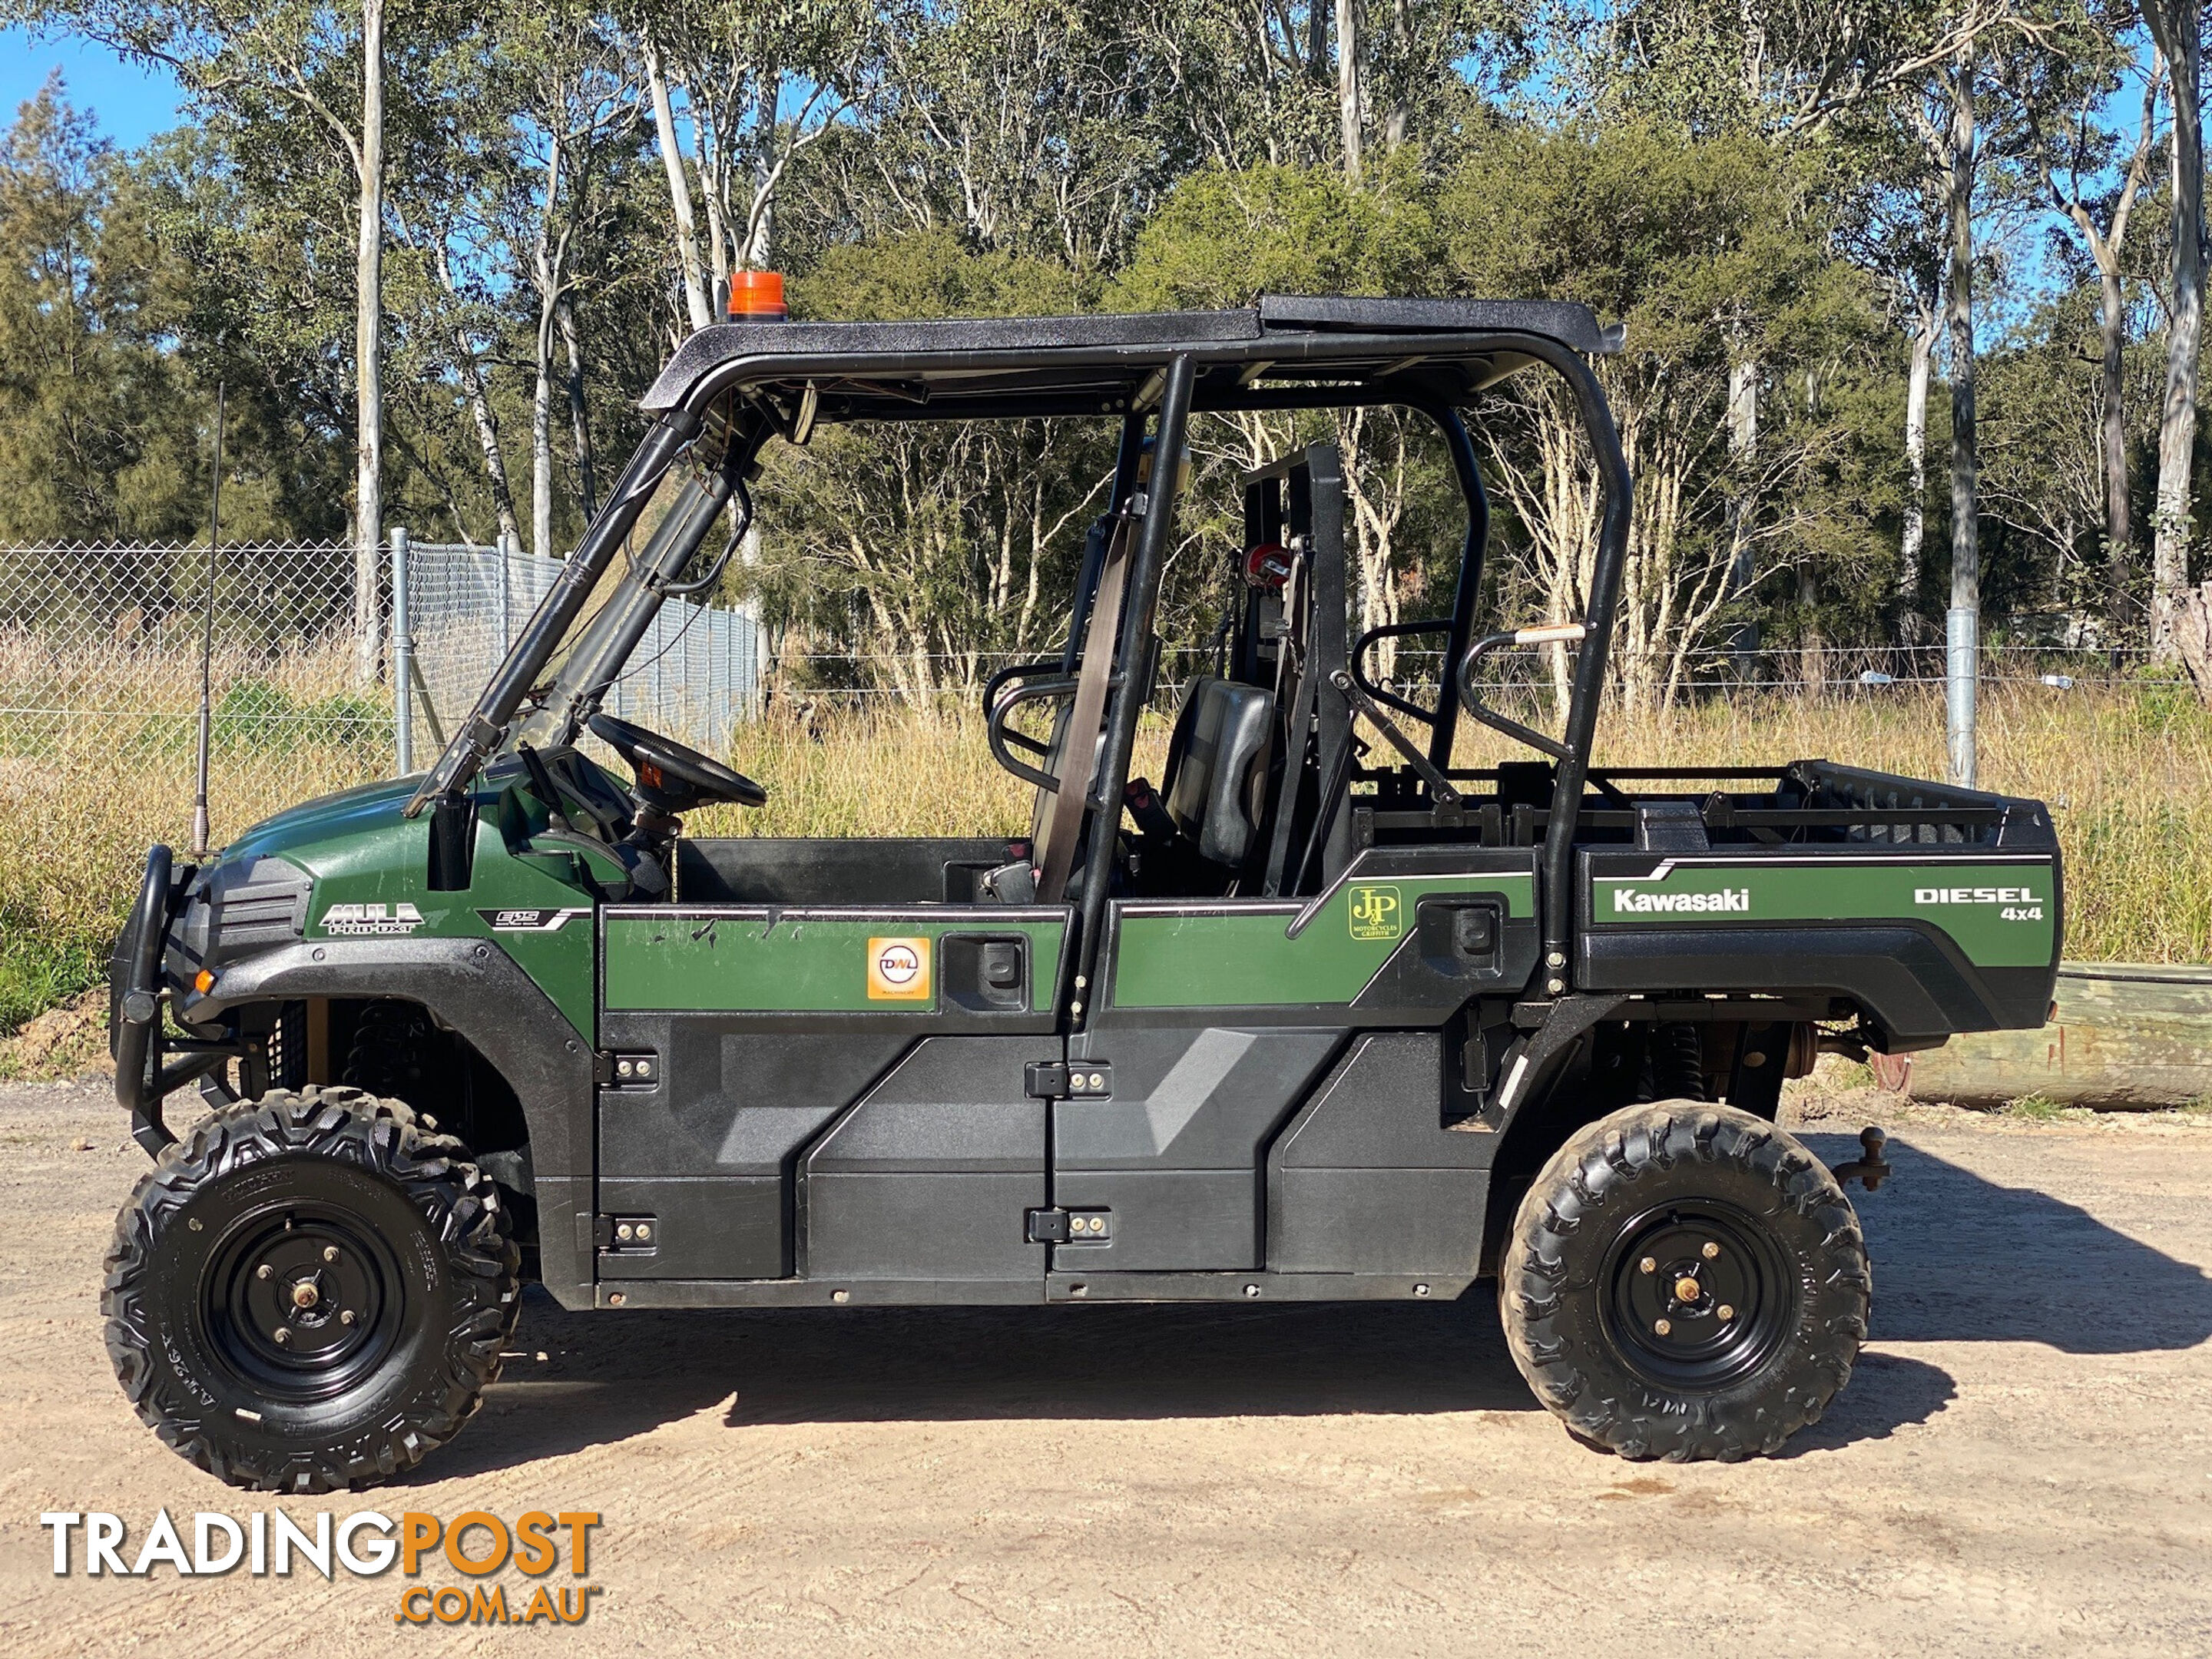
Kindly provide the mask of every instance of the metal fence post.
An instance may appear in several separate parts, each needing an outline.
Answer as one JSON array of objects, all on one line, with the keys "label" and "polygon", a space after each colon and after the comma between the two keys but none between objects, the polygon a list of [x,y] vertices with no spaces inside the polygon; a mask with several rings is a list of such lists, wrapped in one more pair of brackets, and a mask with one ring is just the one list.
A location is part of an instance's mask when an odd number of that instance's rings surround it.
[{"label": "metal fence post", "polygon": [[1946,699],[1948,748],[1952,783],[1966,787],[1975,787],[1977,780],[1977,752],[1976,732],[1978,658],[1978,611],[1971,606],[1954,606],[1947,611],[1946,641]]},{"label": "metal fence post", "polygon": [[413,772],[412,720],[413,642],[409,586],[410,546],[408,531],[396,525],[391,531],[395,743],[398,776],[407,776]]}]

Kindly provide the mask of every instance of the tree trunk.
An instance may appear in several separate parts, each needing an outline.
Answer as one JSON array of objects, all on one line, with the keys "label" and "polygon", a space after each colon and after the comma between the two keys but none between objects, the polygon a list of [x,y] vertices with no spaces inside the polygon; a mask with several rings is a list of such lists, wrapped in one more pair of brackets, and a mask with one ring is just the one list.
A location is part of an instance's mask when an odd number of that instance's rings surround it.
[{"label": "tree trunk", "polygon": [[[1954,71],[1949,139],[1948,215],[1950,245],[1947,317],[1951,346],[1953,432],[1951,491],[1952,529],[1951,609],[1968,615],[1978,646],[1979,597],[1977,449],[1972,264],[1974,249],[1973,205],[1976,167],[1973,69],[1970,59],[1963,58]],[[1952,778],[1954,782],[1972,786],[1976,772],[1973,705],[1978,666],[1953,687],[1949,725]]]},{"label": "tree trunk", "polygon": [[1797,574],[1797,597],[1802,617],[1800,653],[1801,665],[1800,676],[1806,696],[1816,700],[1824,696],[1826,684],[1826,642],[1820,628],[1818,577],[1810,564],[1800,566]]},{"label": "tree trunk", "polygon": [[563,342],[567,367],[565,385],[581,503],[586,520],[597,515],[597,498],[594,454],[589,424],[583,357],[574,295],[564,290],[556,306],[556,318]]},{"label": "tree trunk", "polygon": [[1413,58],[1413,42],[1409,0],[1393,0],[1392,36],[1395,52],[1395,94],[1384,126],[1386,149],[1395,152],[1408,137],[1411,112],[1407,77],[1410,75]]},{"label": "tree trunk", "polygon": [[[1756,358],[1746,354],[1731,363],[1729,385],[1729,457],[1735,477],[1727,513],[1731,546],[1729,582],[1731,594],[1740,600],[1748,596],[1756,575],[1756,553],[1752,534],[1752,482],[1759,444],[1759,388],[1761,368]],[[1736,628],[1734,643],[1739,678],[1748,680],[1755,674],[1754,656],[1760,646],[1760,630],[1756,617],[1747,617]]]},{"label": "tree trunk", "polygon": [[1339,114],[1343,165],[1346,179],[1356,186],[1362,178],[1362,131],[1357,0],[1334,0]]},{"label": "tree trunk", "polygon": [[1898,580],[1899,643],[1908,647],[1918,643],[1920,632],[1917,606],[1923,563],[1927,410],[1934,353],[1941,334],[1941,319],[1932,306],[1923,311],[1912,339],[1905,426],[1905,456],[1907,466],[1909,492],[1904,510]]},{"label": "tree trunk", "polygon": [[2166,382],[2160,416],[2151,612],[2151,644],[2161,660],[2175,657],[2174,624],[2188,578],[2192,469],[2203,300],[2203,158],[2201,98],[2202,46],[2200,8],[2174,0],[2147,0],[2143,13],[2170,66],[2174,114],[2172,139],[2172,302]]},{"label": "tree trunk", "polygon": [[[520,538],[511,483],[505,464],[495,414],[489,398],[481,365],[465,326],[457,319],[451,336],[455,349],[457,371],[483,455],[488,483],[492,492],[500,537]],[[441,286],[457,308],[461,301],[445,243],[441,239],[434,250],[434,266]]]},{"label": "tree trunk", "polygon": [[710,325],[714,319],[704,279],[688,179],[674,125],[667,79],[657,46],[647,30],[641,40],[654,115],[657,142],[669,185],[679,260],[684,275],[688,318],[694,331]]},{"label": "tree trunk", "polygon": [[2117,647],[2124,626],[2131,534],[2124,398],[2124,295],[2115,249],[2112,261],[2100,261],[2101,318],[2100,393],[2102,399],[2101,434],[2106,501],[2106,611],[2112,638],[2107,643]]},{"label": "tree trunk", "polygon": [[536,341],[532,419],[532,550],[538,558],[553,557],[552,400],[554,313],[556,301],[553,292],[546,293],[541,301]]},{"label": "tree trunk", "polygon": [[380,672],[382,651],[380,594],[382,413],[380,371],[383,124],[383,0],[362,0],[362,111],[360,154],[356,321],[357,398],[356,487],[353,611],[356,639],[356,681],[373,684]]}]

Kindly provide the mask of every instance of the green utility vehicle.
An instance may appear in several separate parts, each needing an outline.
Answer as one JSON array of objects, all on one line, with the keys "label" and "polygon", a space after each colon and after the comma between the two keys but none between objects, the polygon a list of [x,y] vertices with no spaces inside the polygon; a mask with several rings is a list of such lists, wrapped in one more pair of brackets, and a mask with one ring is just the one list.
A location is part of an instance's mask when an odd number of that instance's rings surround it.
[{"label": "green utility vehicle", "polygon": [[[1620,341],[1571,304],[1267,297],[1248,310],[1021,320],[715,325],[687,339],[645,399],[654,423],[549,594],[428,774],[314,800],[262,823],[197,867],[155,848],[112,972],[118,1094],[155,1164],[122,1211],[105,1283],[109,1346],[126,1393],[164,1441],[231,1482],[301,1493],[392,1476],[456,1432],[495,1376],[529,1279],[570,1310],[1457,1297],[1494,1280],[1507,1345],[1539,1396],[1580,1436],[1632,1457],[1731,1458],[1774,1450],[1843,1387],[1865,1332],[1871,1281],[1862,1233],[1836,1176],[1774,1123],[1783,1082],[1826,1052],[1898,1052],[2046,1018],[2061,939],[2058,848],[2042,805],[1808,760],[1667,772],[1591,767],[1629,519],[1631,479],[1590,360]],[[1036,791],[1029,835],[860,840],[685,837],[686,812],[766,793],[724,763],[607,713],[603,703],[665,599],[714,580],[751,517],[747,486],[769,442],[803,445],[824,424],[1046,416],[1115,422],[1119,460],[1068,605],[1066,649],[998,674],[986,697],[993,754]],[[1416,410],[1440,432],[1466,505],[1462,561],[1450,615],[1350,634],[1344,475],[1330,446],[1305,447],[1248,477],[1232,604],[1208,671],[1188,680],[1158,787],[1130,775],[1141,711],[1163,690],[1154,617],[1176,517],[1193,413],[1376,406]],[[1599,461],[1605,499],[1586,617],[1542,628],[1479,625],[1489,511],[1463,409],[1521,372],[1562,377]],[[1571,706],[1557,736],[1486,705],[1498,652],[1535,641],[1572,647]],[[1419,696],[1377,676],[1374,647],[1391,637],[1439,644],[1448,672]],[[1528,758],[1478,770],[1453,761],[1463,715],[1525,744]],[[215,1109],[179,1144],[163,1125],[164,1097],[196,1081]],[[623,762],[620,776],[578,746],[590,732]],[[1874,1146],[1844,1174],[1886,1173]]]}]

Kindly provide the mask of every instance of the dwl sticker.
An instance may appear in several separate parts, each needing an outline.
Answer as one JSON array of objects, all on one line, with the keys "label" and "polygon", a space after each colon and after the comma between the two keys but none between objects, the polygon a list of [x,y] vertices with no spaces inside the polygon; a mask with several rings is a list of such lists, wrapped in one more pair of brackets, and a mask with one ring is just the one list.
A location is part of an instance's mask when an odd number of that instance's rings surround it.
[{"label": "dwl sticker", "polygon": [[1394,940],[1402,936],[1404,927],[1401,891],[1395,885],[1354,885],[1350,890],[1349,917],[1350,936],[1356,940]]},{"label": "dwl sticker", "polygon": [[928,1001],[933,995],[931,966],[931,940],[927,936],[868,939],[867,995],[871,1000]]},{"label": "dwl sticker", "polygon": [[381,902],[354,902],[332,904],[323,914],[322,925],[326,933],[336,936],[385,936],[410,934],[422,925],[423,919],[413,902],[400,902],[390,906]]}]

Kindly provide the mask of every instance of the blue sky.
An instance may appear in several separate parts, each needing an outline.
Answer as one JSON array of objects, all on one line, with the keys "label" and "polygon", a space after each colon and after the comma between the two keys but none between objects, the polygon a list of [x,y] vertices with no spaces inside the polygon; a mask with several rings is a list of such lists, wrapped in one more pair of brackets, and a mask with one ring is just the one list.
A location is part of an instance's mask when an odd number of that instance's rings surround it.
[{"label": "blue sky", "polygon": [[57,68],[62,71],[72,104],[95,111],[101,131],[122,147],[134,147],[151,135],[176,125],[179,92],[167,73],[122,61],[106,48],[73,35],[56,34],[35,37],[21,27],[0,28],[0,126],[12,121],[17,106],[36,94],[48,74]]}]

